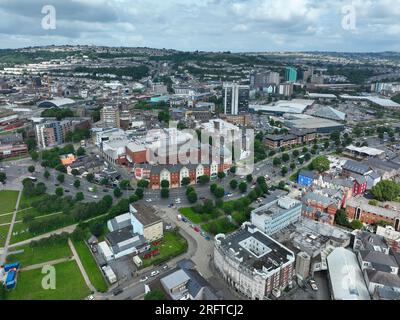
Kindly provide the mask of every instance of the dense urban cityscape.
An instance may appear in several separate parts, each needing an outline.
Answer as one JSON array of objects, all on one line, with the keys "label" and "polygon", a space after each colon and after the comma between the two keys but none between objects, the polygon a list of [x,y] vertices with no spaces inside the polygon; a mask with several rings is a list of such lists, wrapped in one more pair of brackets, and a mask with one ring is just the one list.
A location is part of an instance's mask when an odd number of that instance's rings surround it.
[{"label": "dense urban cityscape", "polygon": [[0,50],[0,300],[7,300],[314,300],[400,300],[400,52],[348,53],[313,51],[217,52],[91,45],[49,45]]}]

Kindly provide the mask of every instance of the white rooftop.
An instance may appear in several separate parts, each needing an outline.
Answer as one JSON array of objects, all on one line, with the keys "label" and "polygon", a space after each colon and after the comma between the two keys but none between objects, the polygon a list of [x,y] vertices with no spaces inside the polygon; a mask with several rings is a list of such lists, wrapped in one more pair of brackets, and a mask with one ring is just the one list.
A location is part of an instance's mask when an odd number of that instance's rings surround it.
[{"label": "white rooftop", "polygon": [[315,93],[308,93],[307,96],[309,96],[311,98],[321,98],[336,99],[337,97],[336,95],[332,94]]},{"label": "white rooftop", "polygon": [[351,145],[346,148],[346,149],[360,153],[366,154],[370,156],[377,156],[383,154],[384,152],[384,151],[379,149],[363,146],[365,147],[357,147],[353,145]]},{"label": "white rooftop", "polygon": [[339,97],[343,99],[360,100],[366,100],[381,106],[384,107],[396,107],[400,108],[400,104],[397,103],[389,99],[382,98],[377,96],[352,96],[345,94],[347,95],[342,95]]},{"label": "white rooftop", "polygon": [[267,105],[250,105],[249,107],[250,109],[254,109],[256,111],[277,112],[288,113],[299,113],[299,114],[303,113],[306,108],[310,106],[315,102],[314,100],[302,99],[294,99],[289,101],[283,100],[278,101]]},{"label": "white rooftop", "polygon": [[370,300],[370,296],[355,254],[347,249],[341,247],[335,249],[327,258],[328,267],[332,290],[334,300]]}]

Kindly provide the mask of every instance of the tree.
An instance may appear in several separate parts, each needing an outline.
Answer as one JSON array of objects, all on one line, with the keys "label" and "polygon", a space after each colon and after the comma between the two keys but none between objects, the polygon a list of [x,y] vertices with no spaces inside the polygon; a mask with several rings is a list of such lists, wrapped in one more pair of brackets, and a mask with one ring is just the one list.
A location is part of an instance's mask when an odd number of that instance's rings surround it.
[{"label": "tree", "polygon": [[84,194],[82,192],[77,192],[79,193],[76,193],[75,198],[76,202],[77,200],[78,202],[83,200],[84,198]]},{"label": "tree", "polygon": [[31,152],[29,153],[33,161],[37,161],[39,158],[39,153],[35,150],[31,150],[33,151],[29,151]]},{"label": "tree", "polygon": [[196,203],[198,199],[198,197],[196,193],[197,192],[190,192],[187,196],[188,201],[193,204],[194,203]]},{"label": "tree", "polygon": [[170,184],[168,180],[162,180],[161,183],[161,188],[169,188]]},{"label": "tree", "polygon": [[80,180],[76,179],[74,182],[74,184],[73,184],[76,189],[80,189],[79,188],[81,184]]},{"label": "tree", "polygon": [[104,225],[101,223],[93,223],[95,224],[91,224],[89,228],[90,232],[95,236],[98,237],[102,235],[104,229]]},{"label": "tree", "polygon": [[143,189],[148,187],[149,185],[149,181],[147,180],[141,179],[143,180],[139,180],[137,184],[137,187],[142,188],[143,188]]},{"label": "tree", "polygon": [[58,187],[55,189],[55,193],[58,197],[62,197],[64,192],[63,189],[64,188]]},{"label": "tree", "polygon": [[186,195],[187,195],[192,192],[195,192],[195,190],[193,186],[188,186],[190,187],[187,187],[186,191]]},{"label": "tree", "polygon": [[184,177],[183,179],[182,177],[181,184],[183,186],[187,186],[189,185],[191,181],[189,177]]},{"label": "tree", "polygon": [[218,186],[214,193],[214,195],[216,198],[220,198],[224,197],[225,193],[225,191],[223,187],[219,186]]},{"label": "tree", "polygon": [[295,158],[297,158],[300,154],[298,150],[294,150],[292,153],[292,156]]},{"label": "tree", "polygon": [[264,176],[260,176],[258,177],[257,178],[257,184],[260,185],[266,183],[266,178]]},{"label": "tree", "polygon": [[90,173],[88,174],[87,174],[86,178],[88,182],[93,183],[94,179],[95,179],[94,174]]},{"label": "tree", "polygon": [[120,180],[119,187],[124,190],[128,190],[130,187],[130,182],[129,180],[125,180],[125,179],[121,181]]},{"label": "tree", "polygon": [[344,209],[339,209],[341,210],[337,210],[335,217],[335,223],[342,226],[349,227],[349,223],[348,218]]},{"label": "tree", "polygon": [[273,164],[274,166],[278,166],[281,165],[281,159],[277,158],[274,158],[273,160]]},{"label": "tree", "polygon": [[135,192],[135,193],[139,199],[143,199],[144,195],[144,189],[142,188],[137,188]]},{"label": "tree", "polygon": [[290,166],[291,170],[295,170],[296,166],[296,165],[294,162],[290,164]]},{"label": "tree", "polygon": [[76,154],[78,157],[83,156],[84,156],[86,152],[84,148],[83,147],[79,147],[76,152]]},{"label": "tree", "polygon": [[0,172],[0,183],[3,183],[4,184],[5,180],[6,182],[7,177],[5,173],[4,172]]},{"label": "tree", "polygon": [[217,177],[218,175],[218,178],[222,180],[223,179],[227,176],[226,175],[224,172],[218,172]]},{"label": "tree", "polygon": [[104,177],[100,180],[100,184],[104,186],[108,185],[109,183],[109,179],[108,177]]},{"label": "tree", "polygon": [[321,173],[328,171],[330,168],[330,162],[328,158],[324,156],[319,156],[312,161],[310,166],[311,170],[315,170]]},{"label": "tree", "polygon": [[235,174],[237,169],[236,166],[232,166],[229,171],[233,174]]},{"label": "tree", "polygon": [[288,162],[290,160],[290,156],[286,153],[282,154],[282,161],[284,162]]},{"label": "tree", "polygon": [[139,199],[139,198],[136,194],[132,194],[129,198],[129,203],[133,203],[138,201]]},{"label": "tree", "polygon": [[47,170],[45,170],[43,174],[43,175],[45,179],[49,179],[50,177],[50,172]]},{"label": "tree", "polygon": [[383,180],[373,187],[371,191],[375,198],[376,199],[380,201],[393,201],[399,197],[400,195],[400,184],[390,180]]},{"label": "tree", "polygon": [[310,153],[306,153],[304,157],[305,161],[309,161],[311,158],[311,154]]},{"label": "tree", "polygon": [[231,189],[235,190],[238,186],[238,181],[234,179],[230,181],[230,185]]},{"label": "tree", "polygon": [[169,122],[171,118],[168,110],[164,111],[163,109],[162,111],[160,111],[158,115],[158,119],[160,122],[164,122],[168,123]]},{"label": "tree", "polygon": [[169,188],[161,188],[161,198],[165,198],[163,199],[169,198]]},{"label": "tree", "polygon": [[210,188],[210,192],[213,194],[215,194],[216,191],[218,187],[219,186],[215,183],[211,185]]},{"label": "tree", "polygon": [[123,194],[120,188],[118,187],[114,188],[114,189],[113,193],[116,198],[120,198],[122,195]]},{"label": "tree", "polygon": [[28,167],[28,171],[31,173],[33,173],[35,170],[35,166],[32,165]]},{"label": "tree", "polygon": [[241,182],[239,185],[239,190],[243,193],[245,193],[247,191],[247,187],[248,187],[246,182]]},{"label": "tree", "polygon": [[199,180],[200,184],[204,184],[203,185],[208,183],[210,181],[210,177],[206,175],[203,175],[199,177]]},{"label": "tree", "polygon": [[324,149],[328,149],[330,145],[329,141],[325,141],[324,144]]},{"label": "tree", "polygon": [[250,183],[253,181],[253,177],[252,174],[250,174],[246,176],[246,180],[249,184]]},{"label": "tree", "polygon": [[283,168],[282,166],[281,172],[282,176],[284,176],[288,173],[288,169],[285,165]]},{"label": "tree", "polygon": [[357,230],[361,230],[363,227],[363,223],[359,220],[353,220],[350,224],[353,229]]},{"label": "tree", "polygon": [[307,147],[303,147],[302,152],[304,154],[308,152],[308,148]]},{"label": "tree", "polygon": [[154,290],[149,292],[144,296],[144,300],[165,300],[166,298],[165,294],[162,291],[158,290]]},{"label": "tree", "polygon": [[61,173],[57,175],[57,180],[61,183],[63,183],[65,181],[65,177],[64,174]]},{"label": "tree", "polygon": [[72,175],[76,177],[77,176],[80,174],[79,170],[75,169],[72,169],[71,172]]}]

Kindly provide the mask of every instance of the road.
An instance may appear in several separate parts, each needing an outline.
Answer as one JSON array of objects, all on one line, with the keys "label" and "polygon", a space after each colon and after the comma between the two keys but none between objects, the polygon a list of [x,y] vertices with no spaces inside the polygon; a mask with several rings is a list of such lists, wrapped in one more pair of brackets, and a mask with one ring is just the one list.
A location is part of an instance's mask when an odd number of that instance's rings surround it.
[{"label": "road", "polygon": [[[213,241],[208,241],[198,233],[193,230],[188,223],[181,222],[176,219],[178,212],[176,209],[160,206],[161,217],[165,223],[172,225],[173,227],[178,226],[180,234],[188,241],[188,249],[186,253],[174,258],[167,263],[169,269],[165,269],[158,267],[150,267],[138,272],[136,277],[119,285],[113,287],[110,292],[103,294],[97,294],[96,299],[125,300],[139,299],[144,295],[145,289],[145,285],[155,281],[167,273],[173,268],[175,268],[178,262],[183,259],[190,259],[194,262],[199,273],[207,280],[215,275],[210,270],[209,265],[212,260],[213,248]],[[112,292],[119,287],[123,291],[115,297]],[[151,272],[156,270],[161,273],[155,277],[150,276]],[[140,279],[146,277],[150,278],[144,282],[140,282]]]}]

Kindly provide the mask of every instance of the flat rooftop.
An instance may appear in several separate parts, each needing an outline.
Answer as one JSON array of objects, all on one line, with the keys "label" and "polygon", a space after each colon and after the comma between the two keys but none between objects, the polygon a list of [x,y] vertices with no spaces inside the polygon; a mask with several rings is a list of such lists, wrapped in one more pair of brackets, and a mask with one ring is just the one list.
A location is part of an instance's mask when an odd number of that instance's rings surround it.
[{"label": "flat rooftop", "polygon": [[161,218],[156,215],[156,210],[154,207],[142,204],[135,204],[130,206],[134,208],[135,209],[133,213],[136,218],[145,226],[153,224],[157,222],[161,221]]},{"label": "flat rooftop", "polygon": [[231,256],[240,261],[241,266],[251,272],[255,269],[261,272],[269,272],[280,267],[291,259],[294,259],[294,253],[256,228],[254,225],[246,224],[240,230],[228,235],[224,238],[217,238],[221,242],[216,244],[224,254]]}]

